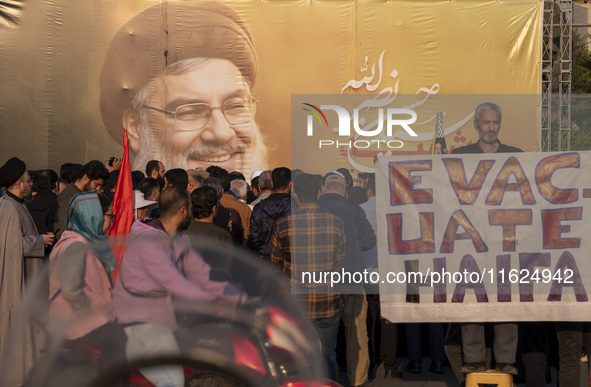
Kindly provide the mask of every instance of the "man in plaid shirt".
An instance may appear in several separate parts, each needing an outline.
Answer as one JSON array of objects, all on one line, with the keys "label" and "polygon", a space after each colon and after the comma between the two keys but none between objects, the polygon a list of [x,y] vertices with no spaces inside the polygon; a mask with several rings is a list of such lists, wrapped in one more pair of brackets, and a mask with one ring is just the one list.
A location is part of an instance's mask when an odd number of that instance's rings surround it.
[{"label": "man in plaid shirt", "polygon": [[336,216],[318,207],[315,203],[320,191],[320,181],[310,174],[303,174],[294,179],[294,193],[299,209],[288,216],[279,220],[272,244],[271,261],[279,267],[290,280],[293,293],[298,295],[307,306],[308,317],[314,326],[322,345],[323,358],[326,364],[331,379],[336,380],[336,342],[341,313],[341,300],[338,292],[332,283],[331,274],[340,272],[345,258],[345,230],[343,222]]},{"label": "man in plaid shirt", "polygon": [[333,214],[343,221],[346,234],[345,261],[343,265],[343,278],[339,285],[342,303],[342,320],[345,332],[347,372],[351,387],[367,386],[367,382],[370,362],[369,357],[367,327],[367,302],[363,284],[357,281],[354,276],[363,273],[365,269],[362,253],[376,246],[376,235],[363,210],[360,206],[346,198],[347,188],[345,176],[338,172],[330,172],[325,175],[322,190],[322,194],[317,201],[317,205]]}]

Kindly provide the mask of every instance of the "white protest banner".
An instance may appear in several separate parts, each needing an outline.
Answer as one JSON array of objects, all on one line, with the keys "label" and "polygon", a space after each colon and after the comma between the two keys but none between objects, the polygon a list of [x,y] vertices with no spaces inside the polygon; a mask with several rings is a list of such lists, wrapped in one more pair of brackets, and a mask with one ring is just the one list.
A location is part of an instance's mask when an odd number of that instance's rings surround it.
[{"label": "white protest banner", "polygon": [[558,321],[590,321],[591,307],[588,293],[591,288],[591,272],[589,263],[591,251],[591,152],[569,152],[565,153],[519,153],[417,156],[381,158],[376,165],[378,230],[379,278],[383,317],[395,322]]}]

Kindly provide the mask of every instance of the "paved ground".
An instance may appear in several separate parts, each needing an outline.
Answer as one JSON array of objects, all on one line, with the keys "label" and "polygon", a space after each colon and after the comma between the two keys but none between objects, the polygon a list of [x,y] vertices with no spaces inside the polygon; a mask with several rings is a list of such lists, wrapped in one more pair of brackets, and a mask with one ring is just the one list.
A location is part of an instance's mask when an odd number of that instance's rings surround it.
[{"label": "paved ground", "polygon": [[[398,386],[411,387],[458,387],[459,385],[450,367],[445,367],[443,374],[439,375],[432,374],[427,370],[430,363],[430,359],[424,357],[422,361],[423,366],[423,370],[422,374],[412,374],[403,372],[403,379],[389,380],[385,380],[383,367],[379,366],[375,371],[375,377],[370,384],[371,387],[394,387]],[[62,370],[63,376],[67,378],[69,386],[82,386],[86,384],[92,375],[96,374],[96,369],[82,362],[71,364],[66,368]],[[589,387],[588,379],[585,378],[587,367],[587,363],[581,363],[581,380],[580,387]],[[349,387],[347,376],[345,372],[339,373],[339,382],[345,387]],[[557,378],[556,370],[552,368],[552,383],[547,385],[547,387],[555,387]],[[43,387],[63,387],[64,383],[45,383]],[[407,359],[399,359],[404,367],[407,363]],[[525,387],[525,384],[517,383],[514,387]]]},{"label": "paved ground", "polygon": [[[430,360],[429,358],[423,358],[422,362],[423,368],[422,374],[411,374],[403,371],[402,379],[388,380],[384,380],[384,371],[381,365],[375,372],[375,379],[372,380],[370,386],[373,387],[391,387],[395,386],[414,387],[458,387],[459,385],[450,367],[445,367],[443,374],[439,375],[433,374],[428,371]],[[348,379],[345,372],[341,372],[338,377],[341,384],[345,387],[349,387]],[[553,383],[546,386],[551,387],[556,386],[556,371],[552,368],[552,375]],[[582,364],[582,376],[587,369],[587,363]],[[407,359],[400,359],[402,365],[406,367]],[[525,384],[517,383],[514,387],[525,387]],[[581,383],[581,387],[589,386],[587,379],[587,384]]]}]

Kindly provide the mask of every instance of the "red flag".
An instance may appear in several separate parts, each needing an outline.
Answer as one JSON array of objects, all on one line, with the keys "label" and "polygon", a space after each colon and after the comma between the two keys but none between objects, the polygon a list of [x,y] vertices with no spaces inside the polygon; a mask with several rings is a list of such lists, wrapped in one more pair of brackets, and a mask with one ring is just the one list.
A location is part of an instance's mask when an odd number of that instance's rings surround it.
[{"label": "red flag", "polygon": [[115,284],[118,274],[121,260],[126,249],[125,240],[125,236],[130,233],[131,226],[134,220],[134,198],[129,155],[129,146],[127,132],[125,128],[123,131],[123,141],[124,151],[115,193],[112,206],[115,218],[107,234],[112,238],[111,247],[116,259],[116,267],[110,275]]}]

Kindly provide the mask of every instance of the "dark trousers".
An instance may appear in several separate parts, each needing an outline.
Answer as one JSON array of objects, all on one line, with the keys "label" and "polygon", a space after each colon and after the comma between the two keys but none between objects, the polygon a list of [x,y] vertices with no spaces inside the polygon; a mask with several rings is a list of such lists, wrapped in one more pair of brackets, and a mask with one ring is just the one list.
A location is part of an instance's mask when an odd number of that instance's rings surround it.
[{"label": "dark trousers", "polygon": [[[127,336],[120,325],[111,322],[97,328],[81,338],[74,340],[85,344],[99,348],[100,352],[98,365],[100,370],[106,370],[113,366],[123,364],[126,360],[126,352]],[[116,385],[121,386],[129,386],[128,376],[127,375]]]},{"label": "dark trousers", "polygon": [[548,345],[546,323],[542,322],[518,322],[519,338],[519,345],[525,373],[525,381],[526,387],[536,387],[546,385],[547,379],[547,358],[546,354]]},{"label": "dark trousers", "polygon": [[380,299],[378,294],[366,294],[368,306],[367,319],[368,347],[370,362],[370,368],[380,363],[381,359],[380,349],[381,333],[381,322]]},{"label": "dark trousers", "polygon": [[336,349],[337,335],[341,318],[341,311],[332,316],[327,318],[310,319],[319,338],[322,347],[323,361],[329,378],[336,381]]},{"label": "dark trousers", "polygon": [[391,322],[381,317],[380,302],[379,294],[367,294],[368,310],[367,320],[369,343],[368,345],[370,358],[372,365],[379,364],[380,359],[383,362],[385,370],[396,368],[396,356],[398,336],[397,324]]},{"label": "dark trousers", "polygon": [[[428,326],[429,354],[432,362],[441,362],[445,360],[445,355],[443,347],[444,335],[444,328],[442,323],[429,323]],[[409,362],[416,361],[421,361],[421,323],[406,323],[407,346]]]},{"label": "dark trousers", "polygon": [[588,352],[591,345],[591,323],[575,322],[556,322],[558,344],[559,362],[559,372],[558,379],[560,387],[567,386],[578,386],[580,377],[580,364],[581,350],[584,345]]},{"label": "dark trousers", "polygon": [[383,318],[381,320],[381,355],[385,370],[390,369],[394,369],[396,366],[396,357],[398,334],[397,324],[391,322]]}]

